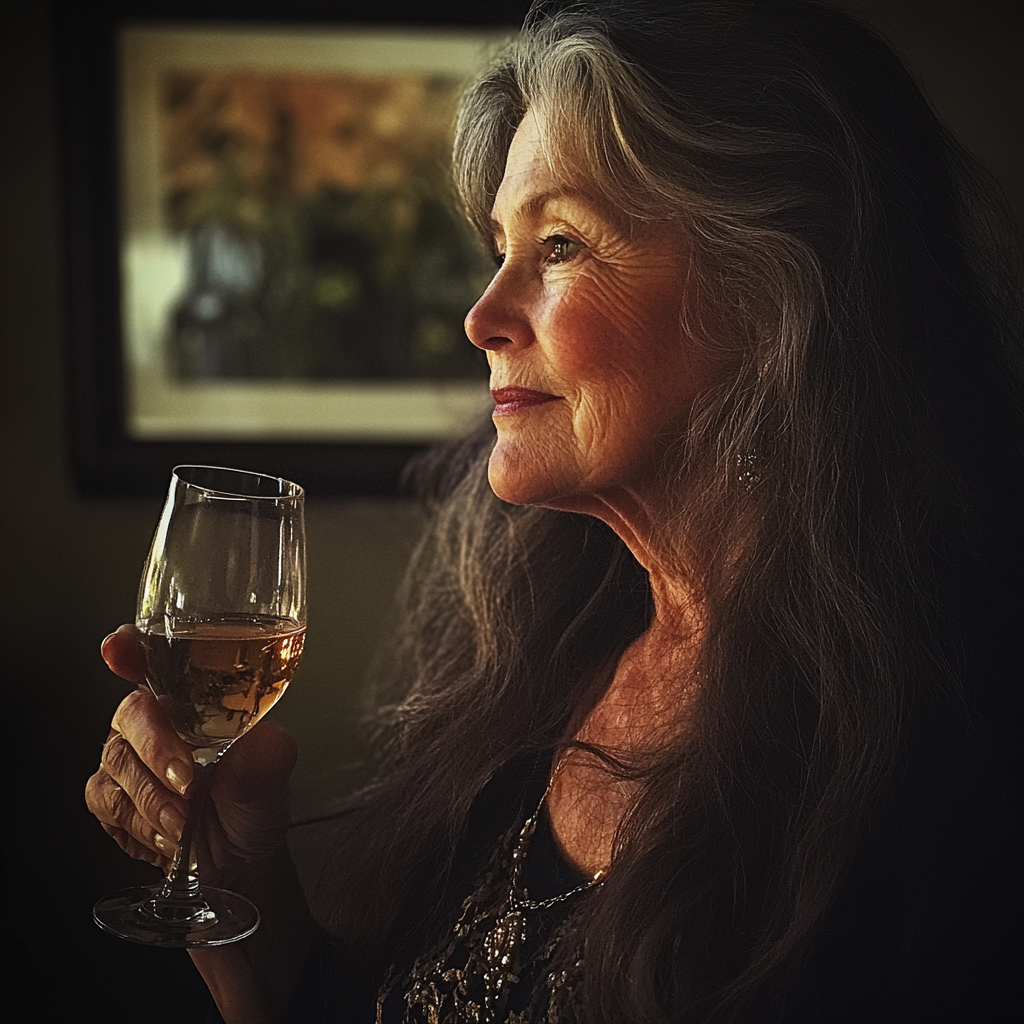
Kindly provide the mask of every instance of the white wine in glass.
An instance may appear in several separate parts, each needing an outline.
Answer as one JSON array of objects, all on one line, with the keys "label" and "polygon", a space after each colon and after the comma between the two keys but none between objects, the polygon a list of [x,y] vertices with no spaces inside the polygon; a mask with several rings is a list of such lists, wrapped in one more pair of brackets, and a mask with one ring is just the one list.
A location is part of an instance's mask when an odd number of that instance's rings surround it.
[{"label": "white wine in glass", "polygon": [[168,875],[161,884],[124,890],[97,903],[93,917],[102,928],[130,941],[165,947],[198,947],[224,944],[249,936],[259,924],[259,910],[244,897],[226,890],[200,887],[196,845],[211,772],[222,754],[275,704],[293,677],[302,653],[306,624],[304,497],[303,488],[278,477],[221,467],[179,466],[173,472],[170,489],[142,576],[136,621],[145,649],[147,683],[180,737],[190,746],[198,775],[187,822]]}]

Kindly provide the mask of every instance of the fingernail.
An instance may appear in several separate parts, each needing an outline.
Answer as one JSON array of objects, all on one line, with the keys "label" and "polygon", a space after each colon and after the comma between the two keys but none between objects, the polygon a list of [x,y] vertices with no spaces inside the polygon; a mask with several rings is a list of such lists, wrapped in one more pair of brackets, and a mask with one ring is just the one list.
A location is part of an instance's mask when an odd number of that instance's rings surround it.
[{"label": "fingernail", "polygon": [[154,842],[157,847],[167,855],[172,857],[176,851],[176,843],[172,842],[158,833],[154,833]]},{"label": "fingernail", "polygon": [[175,758],[169,763],[165,771],[165,776],[169,783],[183,795],[187,792],[193,777],[193,770],[192,766],[180,759]]},{"label": "fingernail", "polygon": [[185,824],[185,818],[174,805],[168,804],[159,811],[159,820],[164,833],[175,842],[179,840]]}]

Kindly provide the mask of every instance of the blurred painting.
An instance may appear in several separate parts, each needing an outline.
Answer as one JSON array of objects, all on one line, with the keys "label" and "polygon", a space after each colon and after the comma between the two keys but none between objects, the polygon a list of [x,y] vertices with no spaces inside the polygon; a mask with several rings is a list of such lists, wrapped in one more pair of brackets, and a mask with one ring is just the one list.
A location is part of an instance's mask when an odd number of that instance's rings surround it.
[{"label": "blurred painting", "polygon": [[449,170],[454,112],[465,78],[480,66],[494,37],[450,32],[219,30],[140,27],[124,29],[121,39],[122,301],[129,433],[138,439],[429,440],[454,432],[486,404],[486,364],[466,339],[461,321],[488,279],[491,268],[453,201]]}]

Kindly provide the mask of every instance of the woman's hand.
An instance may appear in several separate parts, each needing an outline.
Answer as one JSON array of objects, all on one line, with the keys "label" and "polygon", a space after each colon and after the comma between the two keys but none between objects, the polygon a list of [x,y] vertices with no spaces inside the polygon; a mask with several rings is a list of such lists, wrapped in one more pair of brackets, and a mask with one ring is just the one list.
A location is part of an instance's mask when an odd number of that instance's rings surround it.
[{"label": "woman's hand", "polygon": [[[149,690],[141,686],[123,700],[115,713],[97,772],[87,781],[86,803],[105,829],[129,855],[167,869],[188,813],[189,800],[196,788],[196,770],[188,746],[179,738]],[[283,847],[288,820],[287,780],[296,760],[296,744],[286,732],[264,721],[231,746],[211,775],[209,799],[200,829],[199,856],[203,882],[226,885],[259,869],[259,863]],[[126,680],[143,683],[146,663],[136,628],[124,625],[104,640],[100,651],[111,669]]]},{"label": "woman's hand", "polygon": [[[296,759],[296,743],[285,731],[262,721],[233,745],[210,775],[209,796],[199,828],[199,865],[203,884],[224,884],[255,899],[263,921],[255,934],[243,943],[190,951],[228,1024],[271,1024],[282,1016],[315,929],[284,841],[288,822],[287,781]],[[115,713],[99,767],[86,786],[86,803],[107,831],[130,856],[167,869],[187,816],[190,799],[197,789],[196,771],[188,746],[179,738],[149,690],[142,686],[124,699]],[[104,640],[100,651],[111,670],[136,684],[144,681],[145,661],[138,631],[132,626],[124,626]]]}]

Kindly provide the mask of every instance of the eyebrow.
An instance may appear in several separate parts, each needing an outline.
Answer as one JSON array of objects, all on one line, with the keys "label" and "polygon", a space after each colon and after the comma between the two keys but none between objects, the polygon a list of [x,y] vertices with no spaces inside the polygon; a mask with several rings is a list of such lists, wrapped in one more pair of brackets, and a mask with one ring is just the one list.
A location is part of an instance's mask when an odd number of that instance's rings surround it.
[{"label": "eyebrow", "polygon": [[[566,199],[581,201],[589,205],[592,201],[585,193],[578,189],[568,186],[564,186],[543,191],[530,196],[527,201],[517,208],[517,212],[530,216],[535,216],[541,213],[547,205],[555,201]],[[500,223],[492,216],[490,222],[492,234],[496,234],[502,230]]]}]

